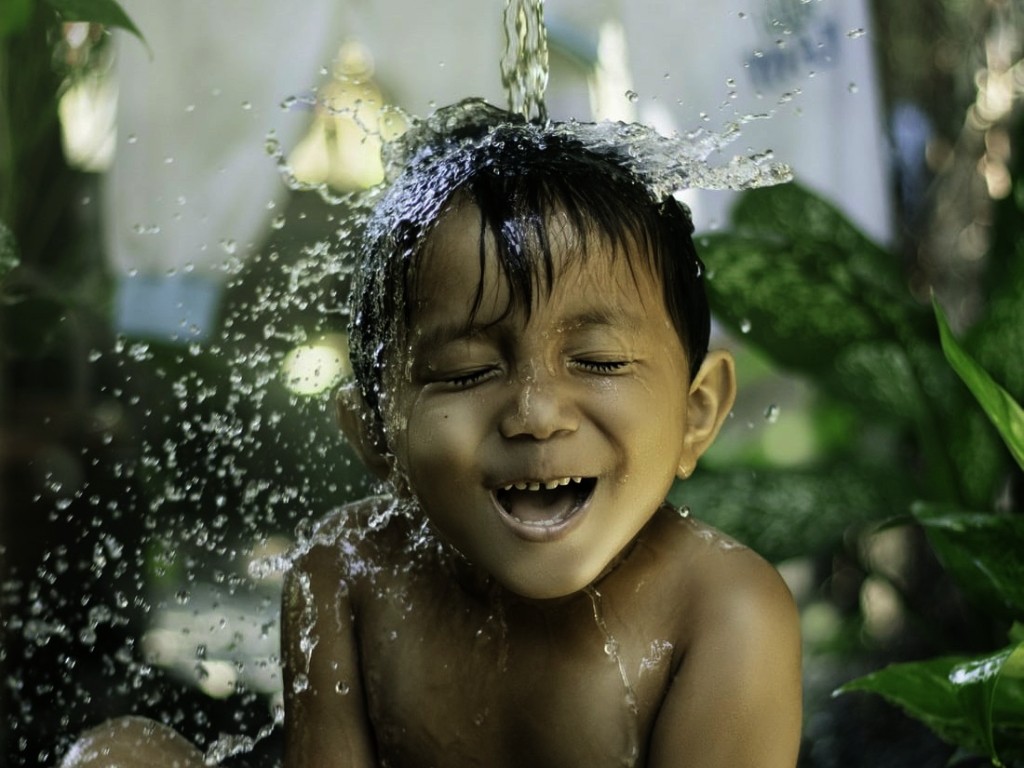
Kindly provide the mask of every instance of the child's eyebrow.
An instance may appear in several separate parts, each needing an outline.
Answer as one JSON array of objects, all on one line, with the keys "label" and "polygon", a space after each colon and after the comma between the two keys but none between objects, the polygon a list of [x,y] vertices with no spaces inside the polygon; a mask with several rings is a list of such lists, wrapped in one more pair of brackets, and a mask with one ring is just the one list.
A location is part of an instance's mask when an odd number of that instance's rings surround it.
[{"label": "child's eyebrow", "polygon": [[641,319],[639,315],[629,311],[624,307],[602,307],[600,308],[593,308],[573,315],[560,322],[557,330],[560,332],[597,327],[611,327],[628,331],[636,331],[641,325]]},{"label": "child's eyebrow", "polygon": [[[436,349],[449,343],[493,336],[499,333],[506,332],[503,321],[491,322],[478,322],[470,320],[465,322],[444,322],[434,325],[417,335],[416,348],[420,350]],[[638,330],[643,323],[640,316],[624,307],[601,307],[588,309],[560,320],[553,330],[558,333],[597,328],[613,328],[633,332]]]},{"label": "child's eyebrow", "polygon": [[485,323],[470,321],[466,322],[452,322],[440,323],[417,335],[416,346],[420,349],[429,349],[439,347],[452,342],[472,339],[492,333],[496,327],[498,323]]}]

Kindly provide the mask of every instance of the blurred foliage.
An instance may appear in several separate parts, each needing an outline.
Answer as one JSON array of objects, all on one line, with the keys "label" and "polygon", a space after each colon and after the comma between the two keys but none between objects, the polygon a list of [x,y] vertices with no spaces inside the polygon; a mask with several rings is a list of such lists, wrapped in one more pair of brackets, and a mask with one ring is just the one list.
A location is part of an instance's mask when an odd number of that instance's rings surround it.
[{"label": "blurred foliage", "polygon": [[[797,469],[735,468],[685,490],[687,503],[701,503],[701,514],[775,559],[840,548],[850,527],[915,522],[925,530],[936,554],[977,607],[990,617],[995,635],[1007,619],[1024,619],[1024,520],[1016,498],[999,515],[966,511],[994,508],[1014,467],[1010,457],[1024,457],[1024,419],[1017,403],[958,345],[937,305],[935,314],[913,299],[896,267],[898,260],[858,232],[835,208],[796,184],[747,192],[735,208],[732,230],[705,238],[701,249],[709,271],[708,288],[719,319],[784,368],[813,381],[821,395],[845,404],[862,430],[868,424],[898,436],[901,453],[880,459],[852,438],[812,466]],[[994,654],[948,657],[890,667],[840,689],[877,692],[927,724],[942,738],[995,759],[1016,759],[1024,754],[1024,646],[1016,644]],[[1020,351],[996,321],[990,318],[973,333],[1011,358]],[[999,290],[1024,297],[1024,280]]]},{"label": "blurred foliage", "polygon": [[[1024,760],[1024,641],[1019,641],[1020,624],[1010,631],[1013,644],[995,653],[977,657],[957,657],[894,665],[843,686],[840,691],[867,691],[880,694],[932,727],[942,738],[988,756],[998,766],[1008,759]],[[1016,619],[1024,618],[1024,515],[971,514],[919,504],[913,510],[942,560],[967,592],[992,613]],[[953,339],[942,312],[936,308],[945,354],[996,426],[1020,466],[1024,470],[1024,411]]]},{"label": "blurred foliage", "polygon": [[[75,21],[127,30],[145,42],[135,25],[115,0],[10,0],[0,6],[0,327],[18,332],[3,334],[0,352],[15,357],[44,355],[62,335],[66,335],[69,316],[87,316],[94,321],[105,312],[108,291],[105,271],[98,263],[98,238],[89,236],[96,224],[83,209],[81,199],[89,196],[94,180],[71,169],[65,160],[58,114],[59,96],[79,71],[91,65],[87,55],[69,50],[64,37],[64,25]],[[107,41],[101,32],[91,48],[102,51]]]}]

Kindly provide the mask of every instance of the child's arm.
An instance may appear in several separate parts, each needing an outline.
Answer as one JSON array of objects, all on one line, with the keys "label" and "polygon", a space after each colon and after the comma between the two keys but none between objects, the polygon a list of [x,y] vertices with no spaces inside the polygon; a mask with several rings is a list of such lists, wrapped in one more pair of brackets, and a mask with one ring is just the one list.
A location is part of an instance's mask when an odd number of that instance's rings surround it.
[{"label": "child's arm", "polygon": [[337,552],[328,547],[317,547],[300,559],[288,573],[285,584],[282,611],[282,658],[284,670],[285,732],[285,768],[373,768],[376,764],[373,739],[367,714],[360,670],[352,602],[339,565]]},{"label": "child's arm", "polygon": [[793,768],[797,760],[802,715],[801,656],[798,617],[790,592],[773,567],[749,551],[728,553],[728,568],[716,568],[709,580],[717,584],[700,602],[694,634],[681,667],[665,699],[652,735],[649,768],[684,765],[690,768]]}]

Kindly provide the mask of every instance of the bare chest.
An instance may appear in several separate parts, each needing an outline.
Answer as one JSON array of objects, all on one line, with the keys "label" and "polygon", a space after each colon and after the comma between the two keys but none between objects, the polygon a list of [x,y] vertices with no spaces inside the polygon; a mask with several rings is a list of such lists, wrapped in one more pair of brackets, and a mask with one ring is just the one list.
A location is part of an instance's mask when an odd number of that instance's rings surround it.
[{"label": "bare chest", "polygon": [[626,621],[595,592],[558,608],[479,603],[424,589],[399,601],[382,602],[366,615],[360,633],[362,665],[370,713],[381,752],[382,764],[396,768],[427,766],[555,766],[642,765],[649,735],[670,677],[674,649],[667,636],[648,624]]}]

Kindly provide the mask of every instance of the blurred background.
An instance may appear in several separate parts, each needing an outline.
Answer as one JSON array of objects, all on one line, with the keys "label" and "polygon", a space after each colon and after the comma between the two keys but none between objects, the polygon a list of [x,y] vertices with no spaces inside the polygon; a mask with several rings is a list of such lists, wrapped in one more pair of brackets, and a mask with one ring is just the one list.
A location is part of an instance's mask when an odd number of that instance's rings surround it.
[{"label": "blurred background", "polygon": [[[311,1],[295,7],[244,0],[96,3],[11,0],[0,11],[0,763],[12,766],[52,765],[81,728],[129,712],[162,719],[231,765],[274,766],[279,756],[278,564],[303,526],[371,488],[334,426],[331,395],[347,371],[344,306],[352,201],[383,179],[381,147],[435,107],[475,95],[505,106],[501,74],[506,25],[503,2]],[[741,0],[717,5],[685,0],[550,0],[544,5],[550,70],[545,102],[553,119],[644,121],[665,132],[732,138],[708,162],[767,153],[794,169],[794,185],[749,193],[683,191],[694,213],[716,316],[716,342],[738,355],[742,393],[726,429],[695,478],[673,490],[673,500],[745,541],[778,565],[801,605],[805,647],[806,722],[801,766],[987,765],[985,743],[955,744],[877,695],[831,693],[846,682],[895,662],[988,653],[1021,635],[1021,471],[943,359],[930,303],[934,295],[976,358],[1019,401],[1024,393],[1024,294],[1021,100],[1024,6],[1020,0]],[[944,527],[953,513],[971,513],[972,549]],[[999,734],[1012,752],[1021,728]]]}]

